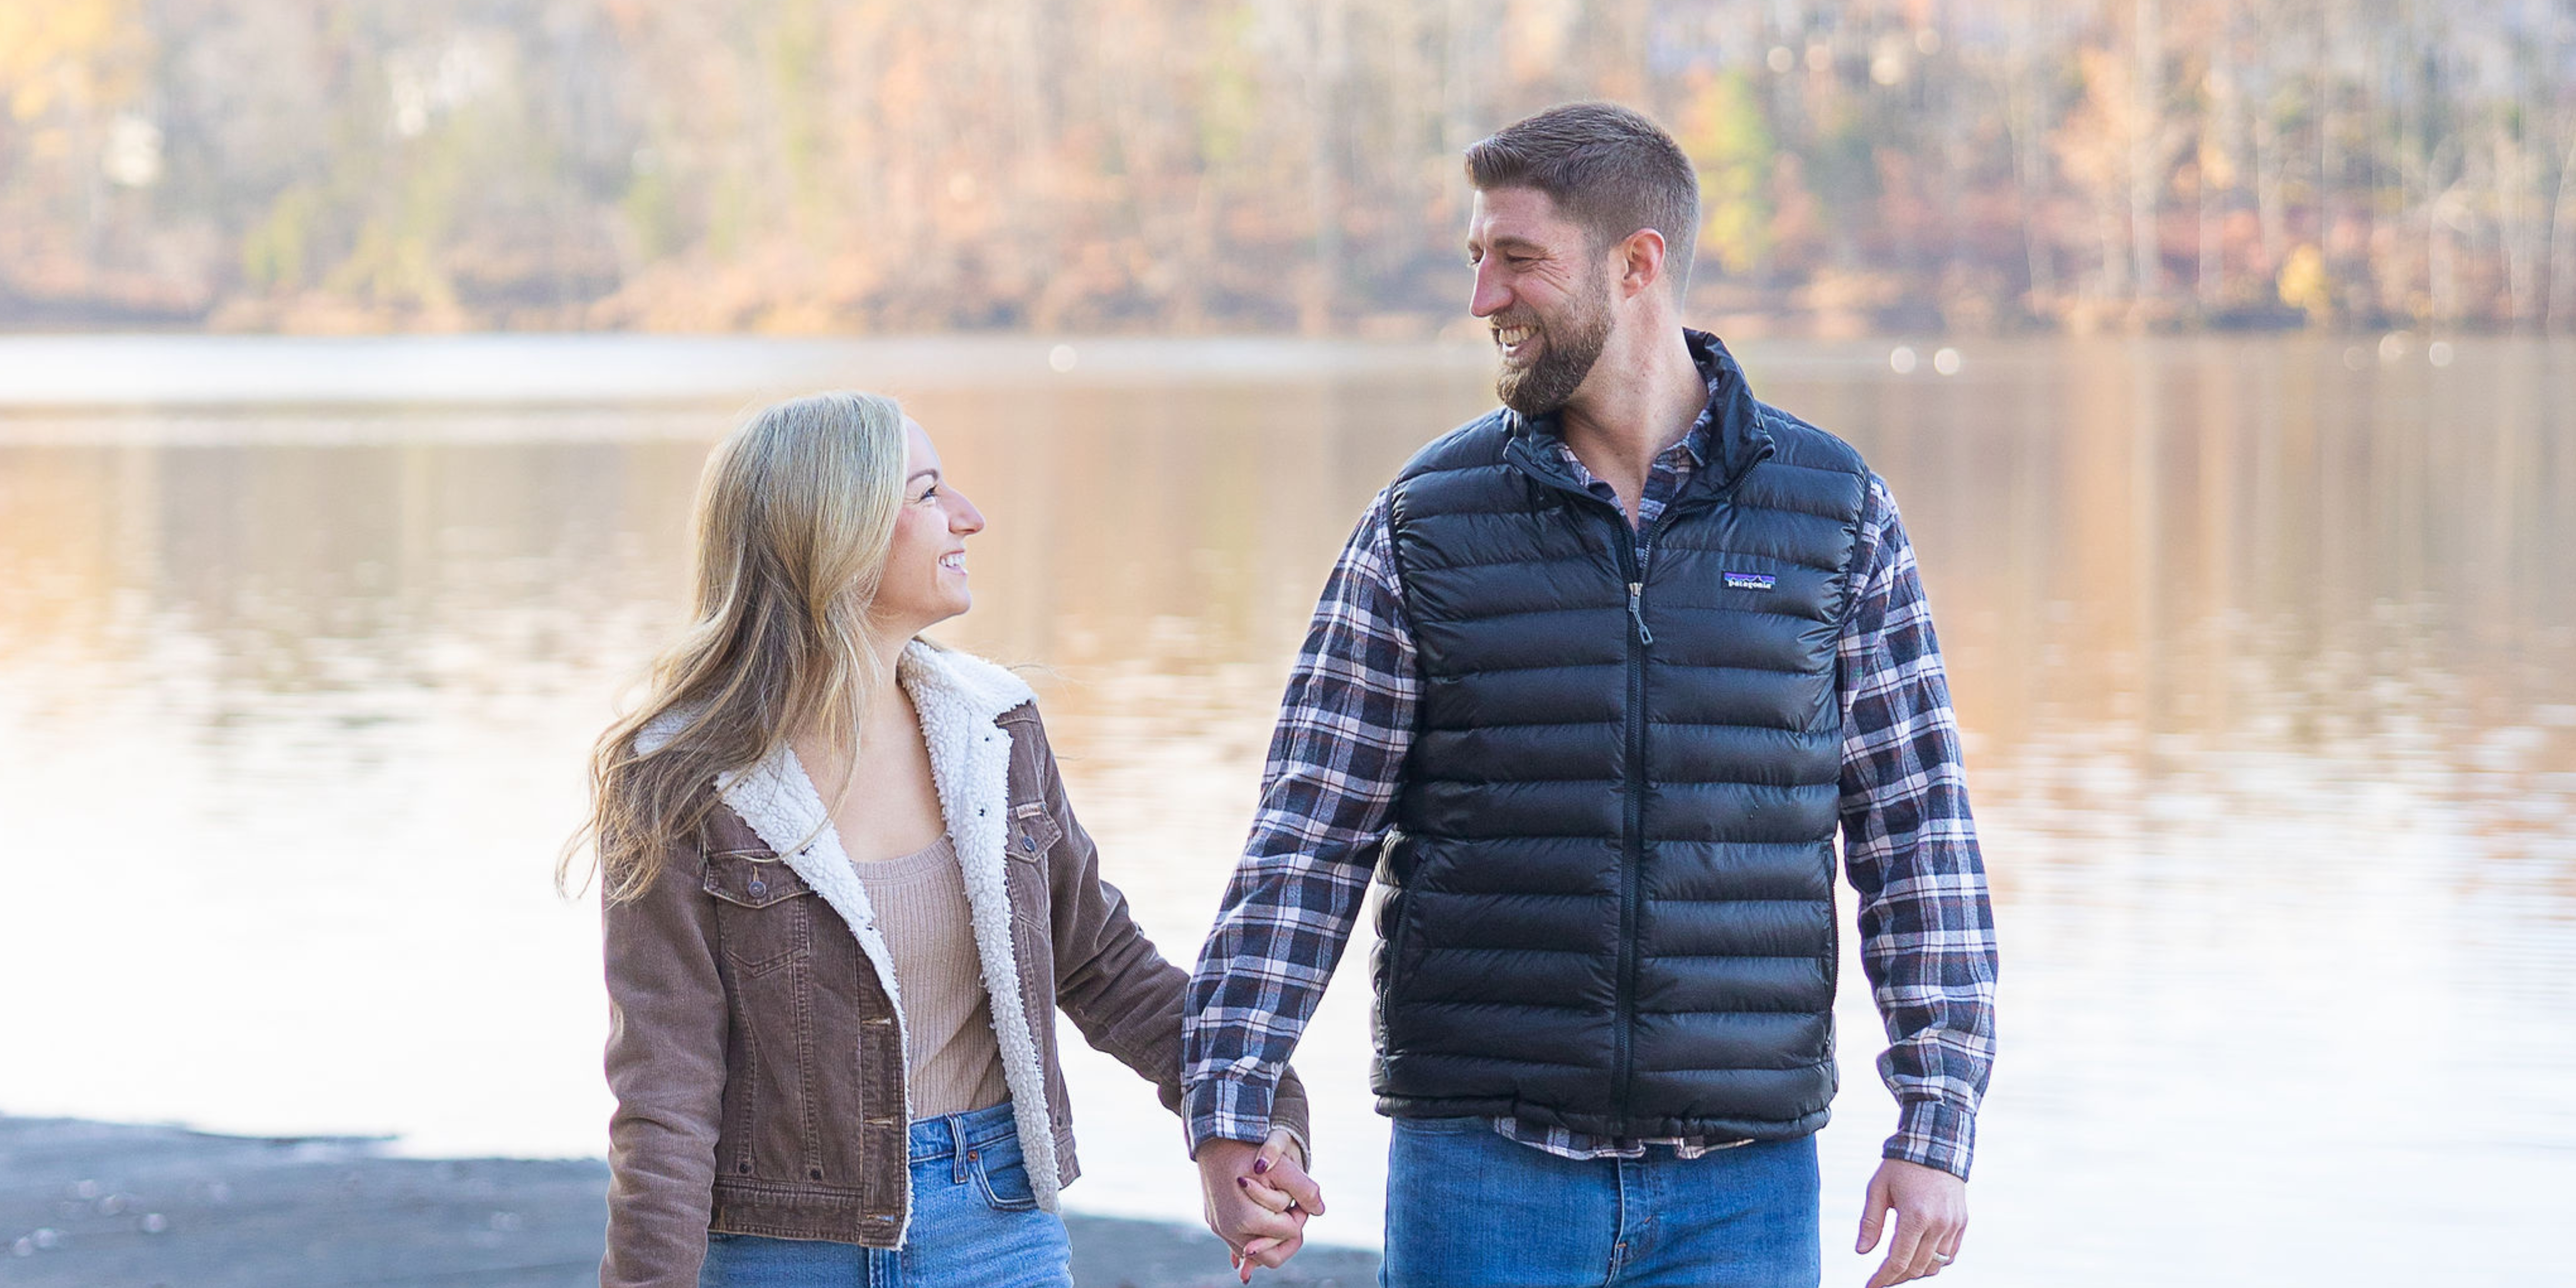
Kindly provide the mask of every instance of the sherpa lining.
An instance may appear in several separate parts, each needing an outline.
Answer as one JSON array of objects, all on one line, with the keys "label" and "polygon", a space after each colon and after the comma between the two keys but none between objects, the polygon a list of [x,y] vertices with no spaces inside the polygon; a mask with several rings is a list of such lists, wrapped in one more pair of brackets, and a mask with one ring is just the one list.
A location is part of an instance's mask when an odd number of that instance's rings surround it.
[{"label": "sherpa lining", "polygon": [[1006,873],[1010,736],[996,724],[999,715],[1035,700],[1027,684],[1005,669],[963,653],[915,643],[905,652],[897,671],[919,714],[952,845],[961,867],[998,1045],[1025,1161],[1037,1202],[1044,1211],[1057,1211],[1061,1178],[1035,1025],[1024,1003],[1023,981],[1014,949]]}]

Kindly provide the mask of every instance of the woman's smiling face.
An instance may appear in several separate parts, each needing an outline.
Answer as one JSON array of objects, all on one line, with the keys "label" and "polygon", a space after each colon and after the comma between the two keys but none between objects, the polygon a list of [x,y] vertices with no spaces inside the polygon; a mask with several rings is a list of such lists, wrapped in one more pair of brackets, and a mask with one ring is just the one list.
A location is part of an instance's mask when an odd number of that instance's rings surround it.
[{"label": "woman's smiling face", "polygon": [[872,615],[897,638],[908,638],[938,622],[967,611],[973,603],[965,561],[965,538],[983,529],[985,518],[969,499],[946,481],[936,448],[920,425],[907,417],[905,423],[908,451],[902,497]]}]

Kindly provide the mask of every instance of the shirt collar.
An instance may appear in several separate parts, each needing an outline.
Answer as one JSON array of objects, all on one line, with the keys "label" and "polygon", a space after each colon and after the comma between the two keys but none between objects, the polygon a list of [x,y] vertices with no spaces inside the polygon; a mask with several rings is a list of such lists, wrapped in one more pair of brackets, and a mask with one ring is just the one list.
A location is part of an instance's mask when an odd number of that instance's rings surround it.
[{"label": "shirt collar", "polygon": [[[1685,327],[1682,333],[1698,370],[1708,382],[1709,400],[1680,443],[1701,468],[1694,476],[1717,480],[1709,486],[1728,486],[1772,451],[1771,436],[1761,423],[1760,413],[1739,366],[1718,336]],[[1527,469],[1571,483],[1573,479],[1563,472],[1558,416],[1551,414],[1528,418],[1506,409],[1503,413],[1505,427],[1516,444],[1509,450]]]},{"label": "shirt collar", "polygon": [[[1684,337],[1709,395],[1699,414],[1676,446],[1686,450],[1694,466],[1704,467],[1709,463],[1716,433],[1740,378],[1729,355],[1714,335],[1684,328]],[[1553,412],[1534,418],[1518,418],[1527,429],[1556,448],[1563,449],[1559,416]]]}]

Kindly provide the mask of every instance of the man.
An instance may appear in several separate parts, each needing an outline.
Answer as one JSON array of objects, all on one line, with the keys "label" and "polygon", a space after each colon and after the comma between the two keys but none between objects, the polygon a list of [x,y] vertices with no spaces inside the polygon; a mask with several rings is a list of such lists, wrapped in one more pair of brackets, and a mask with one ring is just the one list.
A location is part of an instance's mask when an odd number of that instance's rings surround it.
[{"label": "man", "polygon": [[1830,1021],[1836,974],[1835,837],[1839,825],[1867,971],[1893,1043],[1880,1064],[1901,1118],[1867,1194],[1859,1250],[1896,1224],[1872,1288],[1936,1274],[1960,1249],[1975,1114],[1992,1059],[1993,935],[1948,694],[1912,554],[1889,491],[1847,444],[1755,399],[1722,343],[1679,322],[1698,217],[1695,174],[1679,147],[1647,118],[1611,104],[1573,104],[1521,121],[1470,148],[1472,311],[1493,328],[1504,407],[1428,445],[1375,500],[1333,570],[1284,700],[1255,827],[1194,977],[1186,1026],[1186,1109],[1199,1157],[1239,1158],[1267,1129],[1271,1088],[1339,957],[1373,871],[1383,875],[1373,1087],[1392,1128],[1384,1275],[1398,1288],[1597,1284],[1815,1285],[1820,1279],[1815,1133],[1836,1087]]}]

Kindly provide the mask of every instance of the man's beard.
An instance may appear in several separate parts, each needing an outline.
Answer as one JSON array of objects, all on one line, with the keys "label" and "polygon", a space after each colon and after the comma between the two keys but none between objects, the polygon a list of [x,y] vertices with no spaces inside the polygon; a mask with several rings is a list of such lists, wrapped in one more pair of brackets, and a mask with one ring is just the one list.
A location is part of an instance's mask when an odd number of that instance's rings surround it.
[{"label": "man's beard", "polygon": [[1613,324],[1606,292],[1596,275],[1573,293],[1571,306],[1560,318],[1543,321],[1532,314],[1526,323],[1516,317],[1504,325],[1537,324],[1543,349],[1535,362],[1518,368],[1506,363],[1497,376],[1496,390],[1503,404],[1523,417],[1534,418],[1558,411],[1576,392],[1602,353]]}]

